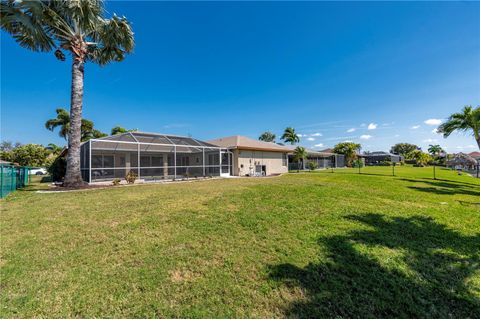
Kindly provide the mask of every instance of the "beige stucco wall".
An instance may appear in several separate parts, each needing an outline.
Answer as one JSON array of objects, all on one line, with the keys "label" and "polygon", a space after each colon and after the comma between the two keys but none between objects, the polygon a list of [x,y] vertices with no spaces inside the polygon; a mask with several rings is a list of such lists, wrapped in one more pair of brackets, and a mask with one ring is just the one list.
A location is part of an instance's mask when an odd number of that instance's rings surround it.
[{"label": "beige stucco wall", "polygon": [[234,150],[233,161],[233,165],[234,175],[239,176],[244,176],[248,174],[252,174],[255,170],[255,165],[265,165],[267,175],[275,174],[284,173],[288,172],[288,166],[284,166],[282,156],[287,153],[277,152],[260,151],[240,150]]}]

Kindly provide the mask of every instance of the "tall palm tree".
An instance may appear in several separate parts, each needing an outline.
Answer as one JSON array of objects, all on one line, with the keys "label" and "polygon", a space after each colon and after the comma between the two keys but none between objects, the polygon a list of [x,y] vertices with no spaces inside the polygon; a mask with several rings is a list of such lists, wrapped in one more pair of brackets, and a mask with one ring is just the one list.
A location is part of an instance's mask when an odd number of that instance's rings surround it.
[{"label": "tall palm tree", "polygon": [[465,106],[461,112],[452,114],[445,123],[441,124],[438,128],[438,132],[443,134],[445,138],[455,131],[461,131],[466,132],[471,130],[480,150],[480,105],[475,108],[471,106]]},{"label": "tall palm tree", "polygon": [[[70,115],[64,108],[59,108],[55,110],[57,114],[56,118],[53,118],[46,121],[45,126],[48,130],[53,131],[59,126],[59,136],[67,140],[67,136],[70,129]],[[103,133],[98,130],[94,129],[94,125],[92,121],[85,119],[81,119],[81,142],[86,141],[93,138],[98,138],[103,137],[108,135]]]},{"label": "tall palm tree", "polygon": [[55,57],[61,61],[65,61],[65,52],[69,52],[72,57],[72,76],[70,116],[71,124],[68,133],[68,148],[67,167],[64,185],[69,186],[77,186],[83,183],[80,170],[80,158],[81,126],[84,80],[84,64],[88,61],[102,65],[108,64],[110,62],[123,60],[125,55],[133,50],[134,43],[133,34],[129,23],[125,17],[119,17],[115,15],[109,19],[104,18],[105,11],[102,0],[79,0],[75,1],[61,0],[30,0],[28,1],[2,1],[0,8],[0,21],[1,28],[12,35],[19,45],[33,51],[42,52],[54,52]]},{"label": "tall palm tree", "polygon": [[299,172],[300,168],[300,163],[306,158],[308,154],[305,148],[300,146],[297,146],[294,151],[293,154],[293,160],[296,161],[297,161],[297,172]]},{"label": "tall palm tree", "polygon": [[290,127],[287,127],[284,132],[281,138],[283,140],[287,143],[289,143],[292,145],[293,145],[300,142],[300,138],[299,137],[296,133],[294,128]]},{"label": "tall palm tree", "polygon": [[258,139],[265,142],[275,142],[276,135],[275,134],[268,131],[266,131],[260,135]]}]

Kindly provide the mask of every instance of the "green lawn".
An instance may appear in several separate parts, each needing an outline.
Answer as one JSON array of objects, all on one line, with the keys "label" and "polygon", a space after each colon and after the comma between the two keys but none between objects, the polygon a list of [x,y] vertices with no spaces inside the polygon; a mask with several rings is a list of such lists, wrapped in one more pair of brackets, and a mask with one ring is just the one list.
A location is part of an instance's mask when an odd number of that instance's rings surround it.
[{"label": "green lawn", "polygon": [[36,185],[12,194],[1,202],[1,282],[0,317],[97,318],[267,318],[287,316],[305,318],[480,318],[480,180],[441,169],[437,170],[437,181],[431,178],[432,168],[398,167],[396,177],[388,176],[392,168],[365,168],[361,176],[349,168],[334,172],[296,173],[274,178],[227,179],[164,185],[144,185],[64,193],[41,194],[31,191],[43,186]]}]

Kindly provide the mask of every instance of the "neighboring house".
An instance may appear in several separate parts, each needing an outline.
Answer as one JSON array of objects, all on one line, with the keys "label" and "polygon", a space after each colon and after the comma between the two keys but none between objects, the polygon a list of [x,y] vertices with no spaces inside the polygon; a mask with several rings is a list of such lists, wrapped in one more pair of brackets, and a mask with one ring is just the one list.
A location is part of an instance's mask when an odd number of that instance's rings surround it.
[{"label": "neighboring house", "polygon": [[468,154],[462,153],[456,153],[452,159],[447,160],[447,167],[457,169],[474,170],[478,164],[478,161],[474,158]]},{"label": "neighboring house", "polygon": [[396,163],[400,162],[404,160],[403,156],[381,151],[377,151],[375,152],[371,152],[360,155],[359,156],[359,157],[364,159],[365,163],[365,165],[372,166],[379,165],[383,162],[389,162]]},{"label": "neighboring house", "polygon": [[289,170],[303,170],[308,169],[308,163],[311,162],[315,163],[317,168],[330,168],[345,167],[345,159],[344,155],[339,154],[335,154],[332,149],[322,150],[324,151],[318,151],[310,149],[306,149],[307,153],[307,158],[299,163],[296,160],[295,162],[293,152],[296,146],[290,146],[291,154],[289,154]]},{"label": "neighboring house", "polygon": [[262,176],[279,174],[288,172],[288,153],[291,152],[290,148],[270,142],[265,142],[238,135],[216,139],[207,142],[226,149],[232,154],[232,175],[239,176]]},{"label": "neighboring house", "polygon": [[480,152],[476,151],[474,152],[472,152],[468,154],[470,156],[477,160],[479,163],[480,161]]},{"label": "neighboring house", "polygon": [[189,137],[140,132],[124,133],[90,140],[81,144],[81,164],[82,178],[87,182],[110,181],[116,179],[123,179],[127,173],[131,171],[137,174],[139,180],[148,181],[219,176],[231,176],[232,168],[231,152],[227,149]]}]

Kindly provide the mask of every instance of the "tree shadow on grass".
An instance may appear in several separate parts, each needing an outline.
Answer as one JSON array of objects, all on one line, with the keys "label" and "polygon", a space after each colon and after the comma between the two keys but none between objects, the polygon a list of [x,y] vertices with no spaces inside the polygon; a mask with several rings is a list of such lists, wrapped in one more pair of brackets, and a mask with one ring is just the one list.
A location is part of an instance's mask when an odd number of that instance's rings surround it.
[{"label": "tree shadow on grass", "polygon": [[[332,236],[319,239],[319,244],[327,250],[328,258],[318,263],[310,263],[304,269],[291,264],[280,264],[270,268],[270,278],[291,287],[301,287],[306,295],[304,300],[291,303],[285,311],[288,316],[303,318],[439,318],[480,318],[480,299],[465,285],[469,278],[480,269],[480,235],[472,236],[464,236],[441,225],[426,217],[396,218],[388,219],[378,214],[367,214],[359,216],[346,217],[355,222],[370,226],[369,230],[355,230],[344,236]],[[358,251],[361,245],[362,250],[382,248],[386,250],[383,256],[392,248],[398,253],[387,256],[396,263],[385,261],[381,262],[372,255]]]}]

